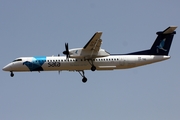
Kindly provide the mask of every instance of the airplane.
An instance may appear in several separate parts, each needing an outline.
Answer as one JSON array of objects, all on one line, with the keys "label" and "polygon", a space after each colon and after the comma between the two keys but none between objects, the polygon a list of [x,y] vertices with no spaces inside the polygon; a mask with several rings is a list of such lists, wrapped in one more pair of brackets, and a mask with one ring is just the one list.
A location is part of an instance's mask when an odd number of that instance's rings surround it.
[{"label": "airplane", "polygon": [[112,54],[108,53],[105,49],[101,49],[102,40],[101,38],[102,32],[96,32],[84,47],[82,48],[69,49],[68,43],[65,43],[65,51],[62,53],[66,56],[47,56],[25,57],[20,57],[8,64],[4,67],[3,68],[4,71],[8,71],[10,72],[10,76],[13,77],[14,73],[12,72],[36,71],[40,72],[41,71],[74,71],[79,72],[79,73],[82,77],[82,82],[86,84],[87,80],[84,70],[89,70],[93,71],[100,70],[106,70],[125,69],[132,68],[149,64],[166,60],[170,58],[170,56],[168,56],[171,45],[173,38],[176,33],[175,28],[176,30],[177,26],[171,26],[169,27],[163,31],[157,32],[157,37],[154,42],[151,48],[146,50],[139,51],[125,54]]}]

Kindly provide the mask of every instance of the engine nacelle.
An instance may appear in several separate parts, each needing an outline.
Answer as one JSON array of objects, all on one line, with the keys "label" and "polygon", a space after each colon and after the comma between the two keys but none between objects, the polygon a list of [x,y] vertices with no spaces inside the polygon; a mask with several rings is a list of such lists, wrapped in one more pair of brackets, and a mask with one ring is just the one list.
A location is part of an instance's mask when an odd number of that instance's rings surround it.
[{"label": "engine nacelle", "polygon": [[98,52],[96,51],[91,50],[91,51],[83,49],[84,48],[77,48],[75,49],[71,49],[69,50],[70,56],[70,58],[83,58],[87,59],[91,58],[104,57],[111,55],[103,49],[100,49]]}]

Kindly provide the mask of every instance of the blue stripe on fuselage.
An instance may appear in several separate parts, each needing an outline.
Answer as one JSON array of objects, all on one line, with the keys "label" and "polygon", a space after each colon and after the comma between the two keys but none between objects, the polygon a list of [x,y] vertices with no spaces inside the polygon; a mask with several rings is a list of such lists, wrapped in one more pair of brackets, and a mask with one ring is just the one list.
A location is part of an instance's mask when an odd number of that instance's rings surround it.
[{"label": "blue stripe on fuselage", "polygon": [[44,64],[46,60],[46,56],[36,56],[38,57],[33,57],[32,62],[27,61],[22,64],[26,65],[29,69],[31,71],[43,71],[42,65]]},{"label": "blue stripe on fuselage", "polygon": [[46,56],[36,56],[38,57],[34,57],[32,62],[38,63],[41,67],[42,66],[46,60]]}]

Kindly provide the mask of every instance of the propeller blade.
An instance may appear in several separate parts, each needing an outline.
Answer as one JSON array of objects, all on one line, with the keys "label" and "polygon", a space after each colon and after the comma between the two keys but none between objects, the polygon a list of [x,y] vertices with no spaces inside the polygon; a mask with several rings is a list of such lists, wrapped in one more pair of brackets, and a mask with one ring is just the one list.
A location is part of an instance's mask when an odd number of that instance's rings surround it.
[{"label": "propeller blade", "polygon": [[65,43],[66,52],[67,51],[69,51],[68,47],[68,43]]},{"label": "propeller blade", "polygon": [[65,51],[63,51],[63,54],[67,56],[65,57],[68,58],[70,57],[69,52],[69,50],[68,43],[65,43]]}]

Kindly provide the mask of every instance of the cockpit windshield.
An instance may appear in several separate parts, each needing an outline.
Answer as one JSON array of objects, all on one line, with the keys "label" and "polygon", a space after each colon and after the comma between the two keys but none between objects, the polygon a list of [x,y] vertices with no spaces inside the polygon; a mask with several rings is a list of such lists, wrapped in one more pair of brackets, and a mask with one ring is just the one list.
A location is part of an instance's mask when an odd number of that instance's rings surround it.
[{"label": "cockpit windshield", "polygon": [[13,60],[13,62],[20,61],[22,61],[22,59],[17,59]]}]

